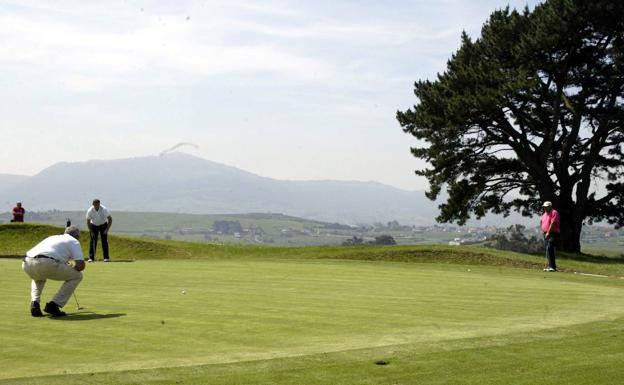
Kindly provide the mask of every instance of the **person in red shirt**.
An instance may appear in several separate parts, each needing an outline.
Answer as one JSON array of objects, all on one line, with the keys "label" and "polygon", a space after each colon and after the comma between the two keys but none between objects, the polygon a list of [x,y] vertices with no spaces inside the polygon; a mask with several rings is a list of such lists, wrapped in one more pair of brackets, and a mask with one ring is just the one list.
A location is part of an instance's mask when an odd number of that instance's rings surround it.
[{"label": "person in red shirt", "polygon": [[546,253],[546,257],[548,262],[548,267],[543,270],[551,273],[557,271],[555,259],[555,248],[559,241],[560,237],[560,217],[558,212],[552,207],[552,203],[546,200],[543,204],[544,212],[540,219],[540,224],[544,237]]},{"label": "person in red shirt", "polygon": [[24,220],[25,209],[22,207],[22,203],[21,202],[17,202],[16,207],[13,208],[12,212],[13,218],[10,222],[23,222]]}]

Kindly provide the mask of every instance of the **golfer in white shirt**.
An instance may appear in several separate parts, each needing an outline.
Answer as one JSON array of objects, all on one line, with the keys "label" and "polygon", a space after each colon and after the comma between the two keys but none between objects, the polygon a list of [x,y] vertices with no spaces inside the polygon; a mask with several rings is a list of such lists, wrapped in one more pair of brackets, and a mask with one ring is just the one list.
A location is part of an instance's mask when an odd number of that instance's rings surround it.
[{"label": "golfer in white shirt", "polygon": [[112,218],[107,208],[100,204],[100,199],[94,199],[91,206],[86,213],[86,220],[90,233],[89,262],[95,262],[95,257],[98,239],[98,234],[100,235],[102,242],[103,259],[105,263],[110,260],[109,255],[109,249],[108,245],[107,234],[112,224]]},{"label": "golfer in white shirt", "polygon": [[43,316],[40,307],[41,295],[47,279],[65,281],[50,302],[45,305],[44,311],[54,316],[63,316],[67,314],[60,310],[68,301],[83,278],[81,271],[85,268],[84,257],[79,243],[80,231],[76,226],[68,226],[63,235],[50,236],[42,241],[26,253],[22,266],[25,273],[31,277],[31,315],[35,317]]}]

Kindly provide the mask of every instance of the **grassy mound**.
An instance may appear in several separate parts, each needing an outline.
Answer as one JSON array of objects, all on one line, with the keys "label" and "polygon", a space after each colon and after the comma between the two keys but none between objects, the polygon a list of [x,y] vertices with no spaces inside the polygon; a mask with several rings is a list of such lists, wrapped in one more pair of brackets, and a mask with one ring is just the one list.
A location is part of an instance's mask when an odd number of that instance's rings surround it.
[{"label": "grassy mound", "polygon": [[[129,261],[155,259],[276,259],[332,259],[453,264],[503,266],[533,269],[541,269],[544,265],[544,257],[540,255],[531,255],[471,246],[419,245],[379,246],[366,245],[350,247],[336,246],[288,247],[230,244],[215,244],[177,241],[164,241],[122,236],[111,234],[109,240],[112,261]],[[26,251],[48,236],[62,233],[63,228],[46,224],[0,224],[0,257],[22,257]],[[559,253],[558,260],[560,270],[624,277],[624,260],[620,258],[611,258],[579,254],[569,254]],[[88,250],[89,233],[84,230],[80,238],[85,256]],[[97,256],[101,257],[101,246]]]},{"label": "grassy mound", "polygon": [[[5,257],[23,257],[27,251],[48,236],[62,234],[64,229],[60,227],[36,224],[9,224],[5,225],[0,225],[0,256]],[[167,244],[162,242],[148,241],[140,239],[129,238],[113,236],[109,236],[109,243],[111,247],[111,255],[115,255],[117,259],[126,260],[145,259],[152,255],[179,257],[187,255],[182,248]],[[88,231],[82,230],[80,242],[85,256],[88,252],[89,244],[89,235]],[[101,253],[101,248],[99,245],[97,253]]]}]

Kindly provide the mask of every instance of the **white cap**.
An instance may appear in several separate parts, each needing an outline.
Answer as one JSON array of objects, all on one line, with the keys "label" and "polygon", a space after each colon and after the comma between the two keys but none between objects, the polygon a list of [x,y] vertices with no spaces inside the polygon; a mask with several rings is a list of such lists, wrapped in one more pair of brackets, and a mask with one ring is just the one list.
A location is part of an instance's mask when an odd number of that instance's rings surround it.
[{"label": "white cap", "polygon": [[552,203],[550,201],[546,201],[543,203],[543,207],[552,207]]}]

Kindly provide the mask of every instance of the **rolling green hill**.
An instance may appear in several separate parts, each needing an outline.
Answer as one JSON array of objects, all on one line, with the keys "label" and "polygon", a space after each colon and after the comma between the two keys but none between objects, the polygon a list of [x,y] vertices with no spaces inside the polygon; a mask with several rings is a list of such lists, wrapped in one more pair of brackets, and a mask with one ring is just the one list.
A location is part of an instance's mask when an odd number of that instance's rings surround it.
[{"label": "rolling green hill", "polygon": [[[156,239],[258,244],[291,245],[314,245],[339,244],[344,240],[355,235],[361,235],[359,231],[344,225],[315,221],[274,213],[264,213],[209,215],[174,213],[130,212],[113,212],[114,225],[112,232],[117,234],[137,236],[145,238]],[[68,211],[52,210],[44,212],[27,212],[25,221],[60,226],[68,219],[79,227],[86,228],[83,211]],[[239,234],[216,232],[213,228],[216,221],[236,222],[245,230]],[[421,239],[413,235],[401,238],[399,233],[395,234],[400,243],[413,243]],[[0,222],[9,222],[9,213],[1,213]]]},{"label": "rolling green hill", "polygon": [[[487,265],[540,269],[544,266],[543,257],[471,246],[415,245],[380,246],[367,245],[347,247],[343,246],[276,247],[256,245],[224,244],[142,239],[132,237],[109,235],[109,241],[112,259],[128,261],[156,259],[205,259],[209,260],[238,258],[263,259],[285,258],[290,259],[333,259],[431,263]],[[63,227],[25,223],[0,225],[0,257],[23,256],[27,250],[47,236],[62,233]],[[624,276],[624,259],[587,255],[559,254],[558,265],[562,271],[609,275],[610,276]],[[85,255],[88,250],[88,233],[82,232],[81,242]]]},{"label": "rolling green hill", "polygon": [[[114,222],[111,234],[132,236],[144,239],[174,240],[196,242],[286,246],[315,246],[340,245],[345,241],[357,237],[365,243],[374,241],[376,236],[391,235],[399,245],[432,244],[447,244],[458,239],[472,243],[482,242],[485,237],[491,237],[497,230],[492,228],[455,228],[438,226],[420,227],[403,226],[395,222],[370,226],[353,227],[340,224],[315,221],[274,213],[264,213],[209,215],[170,213],[121,212],[113,212]],[[583,250],[593,254],[615,257],[623,257],[624,232],[605,227],[589,226],[583,229]],[[61,226],[69,219],[79,227],[86,228],[83,211],[68,211],[53,210],[42,212],[27,212],[26,221],[31,223]],[[217,231],[214,224],[218,221],[239,225],[242,231],[230,229],[226,232]],[[10,217],[9,212],[0,213],[0,224],[9,222]],[[529,238],[537,234],[529,233],[535,229],[527,229]]]},{"label": "rolling green hill", "polygon": [[[239,221],[243,227],[256,226],[261,227],[269,233],[275,233],[284,228],[302,229],[306,227],[325,227],[330,223],[309,220],[280,214],[263,213],[216,215],[209,215],[177,213],[139,212],[113,211],[115,231],[123,233],[131,233],[135,234],[155,232],[170,232],[187,228],[194,228],[198,230],[210,230],[214,222],[220,220]],[[72,211],[52,210],[44,212],[27,213],[26,218],[30,221],[55,225],[63,225],[69,219],[78,226],[85,226],[85,211]],[[9,213],[0,214],[0,218],[9,219]]]}]

